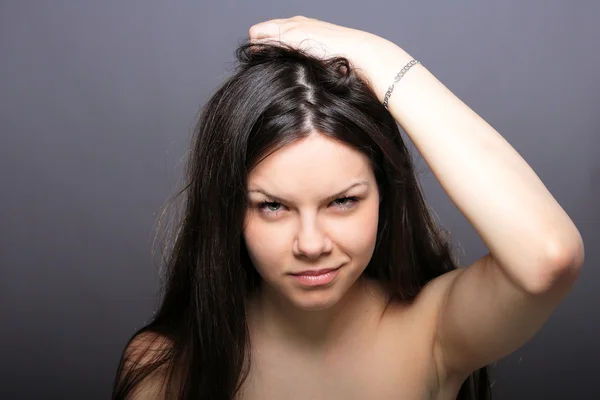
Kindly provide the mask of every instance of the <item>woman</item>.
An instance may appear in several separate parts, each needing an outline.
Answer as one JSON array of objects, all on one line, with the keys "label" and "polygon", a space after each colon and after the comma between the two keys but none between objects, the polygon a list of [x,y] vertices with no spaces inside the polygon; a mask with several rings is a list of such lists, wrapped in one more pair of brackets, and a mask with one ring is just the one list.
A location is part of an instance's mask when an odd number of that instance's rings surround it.
[{"label": "woman", "polygon": [[[238,48],[239,70],[209,100],[200,119],[188,164],[184,214],[168,264],[163,303],[151,323],[138,331],[127,345],[115,381],[113,398],[250,399],[420,399],[489,398],[489,384],[485,366],[519,348],[539,330],[576,279],[583,261],[583,243],[577,228],[519,154],[491,127],[404,50],[379,36],[303,17],[257,23],[250,28],[250,42]],[[412,164],[396,123],[406,131],[453,202],[474,226],[490,252],[466,268],[456,268],[446,240],[436,228],[420,192]]]}]

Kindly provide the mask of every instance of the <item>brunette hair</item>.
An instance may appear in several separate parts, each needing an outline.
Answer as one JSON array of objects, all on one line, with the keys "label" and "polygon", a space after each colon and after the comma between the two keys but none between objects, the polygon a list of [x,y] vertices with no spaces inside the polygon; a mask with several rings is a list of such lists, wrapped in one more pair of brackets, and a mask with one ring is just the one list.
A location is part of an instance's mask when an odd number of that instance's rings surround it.
[{"label": "brunette hair", "polygon": [[[250,346],[246,314],[246,300],[257,290],[260,278],[249,259],[242,234],[244,217],[248,206],[247,179],[249,171],[269,154],[316,131],[361,151],[370,160],[381,195],[376,249],[363,274],[383,284],[391,300],[410,300],[431,280],[456,268],[446,236],[436,225],[423,197],[410,154],[395,120],[379,101],[366,81],[344,57],[321,59],[289,46],[243,42],[236,50],[237,63],[234,74],[221,85],[203,107],[193,138],[187,162],[183,187],[176,197],[183,200],[181,217],[177,219],[171,247],[165,260],[164,286],[160,306],[150,322],[136,332],[127,343],[119,364],[113,388],[112,399],[126,399],[148,379],[161,383],[163,398],[233,400],[247,376],[250,359]],[[458,399],[487,399],[491,397],[487,369],[482,368],[469,377],[460,389]]]}]

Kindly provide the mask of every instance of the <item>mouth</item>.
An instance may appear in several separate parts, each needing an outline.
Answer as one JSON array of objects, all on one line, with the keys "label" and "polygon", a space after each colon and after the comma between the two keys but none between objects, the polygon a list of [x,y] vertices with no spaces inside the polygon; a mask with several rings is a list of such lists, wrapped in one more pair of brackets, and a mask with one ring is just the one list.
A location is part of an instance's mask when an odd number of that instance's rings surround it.
[{"label": "mouth", "polygon": [[335,268],[331,268],[315,270],[307,270],[297,273],[290,274],[295,280],[295,281],[301,285],[307,287],[312,287],[325,286],[331,284],[338,275],[340,270],[341,266]]},{"label": "mouth", "polygon": [[291,275],[298,276],[317,276],[329,273],[329,272],[334,271],[340,268],[341,267],[334,267],[336,268],[332,268],[313,270],[307,270],[300,272],[296,273],[292,273]]}]

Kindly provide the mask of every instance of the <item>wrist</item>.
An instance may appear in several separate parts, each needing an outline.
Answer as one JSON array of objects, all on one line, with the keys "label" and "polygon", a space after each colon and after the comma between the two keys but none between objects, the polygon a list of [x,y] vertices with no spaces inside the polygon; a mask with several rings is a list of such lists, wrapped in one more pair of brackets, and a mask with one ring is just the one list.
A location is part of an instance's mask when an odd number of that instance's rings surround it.
[{"label": "wrist", "polygon": [[411,55],[396,45],[390,42],[392,46],[386,46],[380,54],[375,63],[373,64],[369,73],[369,77],[372,87],[380,102],[383,103],[386,92],[394,82],[394,80],[398,74],[410,61],[414,59]]}]

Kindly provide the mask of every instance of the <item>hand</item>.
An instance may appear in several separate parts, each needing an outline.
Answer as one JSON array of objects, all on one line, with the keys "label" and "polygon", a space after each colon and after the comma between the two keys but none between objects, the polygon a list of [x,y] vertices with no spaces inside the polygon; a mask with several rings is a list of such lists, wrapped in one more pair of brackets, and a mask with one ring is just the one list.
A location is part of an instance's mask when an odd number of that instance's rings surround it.
[{"label": "hand", "polygon": [[282,43],[304,51],[319,58],[325,58],[340,56],[347,58],[360,75],[364,78],[381,100],[396,74],[412,57],[395,44],[383,38],[373,34],[355,29],[349,28],[302,16],[296,16],[291,18],[269,20],[252,26],[249,30],[250,42],[255,43]]}]

